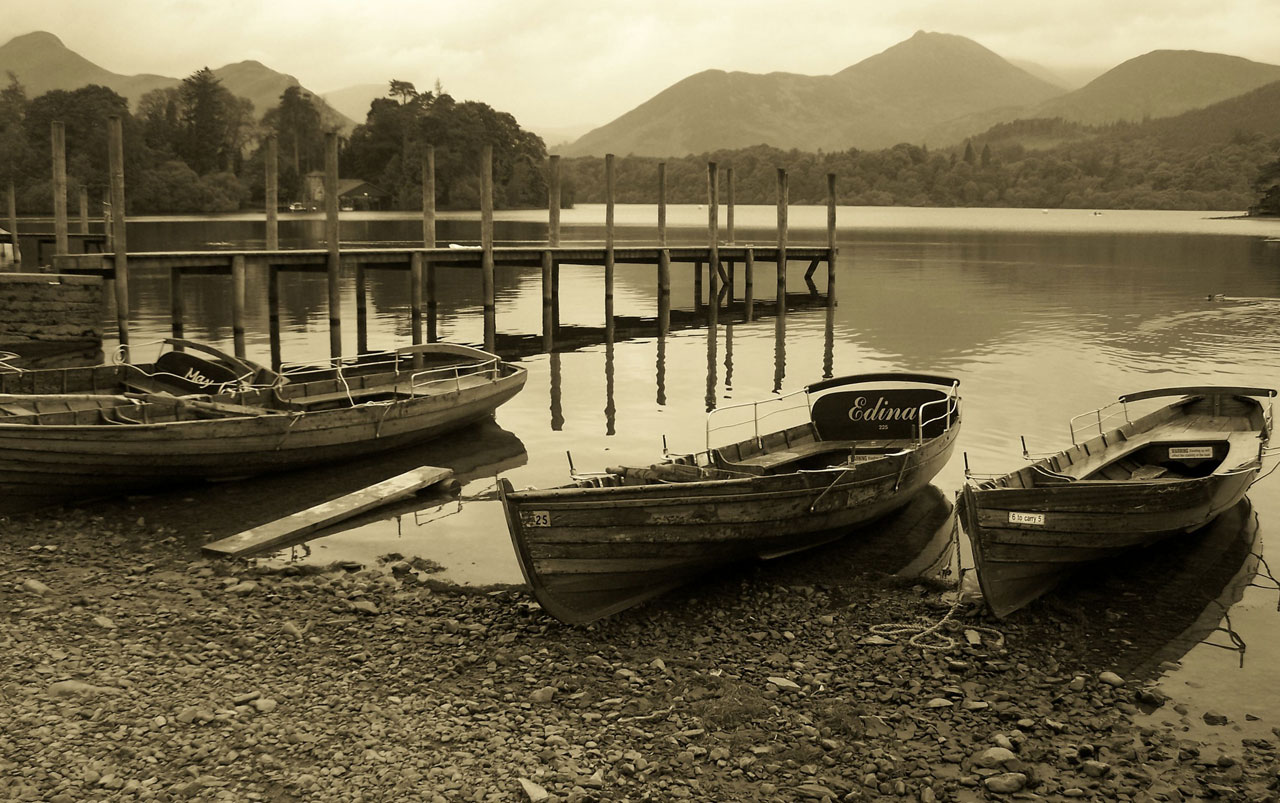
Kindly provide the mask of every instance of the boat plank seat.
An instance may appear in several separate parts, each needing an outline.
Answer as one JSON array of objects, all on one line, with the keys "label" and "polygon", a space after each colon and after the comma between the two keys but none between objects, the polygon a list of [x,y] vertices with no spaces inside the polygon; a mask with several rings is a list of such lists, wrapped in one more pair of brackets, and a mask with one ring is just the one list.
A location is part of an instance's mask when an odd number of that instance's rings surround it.
[{"label": "boat plank seat", "polygon": [[392,385],[385,382],[378,382],[376,377],[365,380],[368,384],[360,386],[344,386],[341,381],[334,380],[335,391],[282,397],[282,401],[289,405],[310,406],[349,401],[358,404],[375,397],[391,394],[400,399],[438,395],[488,384],[491,380],[484,374],[461,375],[456,382],[452,377],[445,381],[413,383],[407,378]]},{"label": "boat plank seat", "polygon": [[904,440],[868,441],[846,440],[813,440],[793,443],[784,447],[753,454],[733,460],[723,454],[723,450],[715,450],[716,464],[722,468],[758,474],[770,473],[808,459],[824,455],[859,458],[877,456],[903,448],[911,442]]},{"label": "boat plank seat", "polygon": [[[1112,445],[1062,467],[1061,473],[1071,478],[1081,479],[1154,443],[1174,441],[1180,444],[1192,445],[1196,443],[1210,444],[1228,442],[1228,451],[1222,463],[1229,465],[1238,465],[1257,455],[1259,444],[1257,432],[1241,428],[1249,426],[1247,420],[1238,417],[1201,415],[1188,417],[1185,421],[1159,427],[1150,431],[1125,436],[1121,430],[1119,440],[1109,433],[1108,440]],[[1134,473],[1130,479],[1156,479],[1160,476],[1148,477]],[[1138,473],[1148,467],[1135,466],[1133,470]]]}]

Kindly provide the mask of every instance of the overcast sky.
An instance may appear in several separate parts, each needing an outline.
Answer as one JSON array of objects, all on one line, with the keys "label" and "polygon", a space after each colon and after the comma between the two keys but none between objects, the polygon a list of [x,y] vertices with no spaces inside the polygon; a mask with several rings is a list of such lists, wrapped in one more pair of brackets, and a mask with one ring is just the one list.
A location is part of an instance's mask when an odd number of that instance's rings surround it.
[{"label": "overcast sky", "polygon": [[243,0],[0,0],[0,40],[40,29],[57,35],[68,47],[108,70],[122,74],[153,73],[182,78],[199,68],[253,59],[298,78],[306,88],[323,93],[353,85],[401,79],[427,91],[438,80],[455,99],[479,100],[514,115],[527,128],[606,123],[684,77],[708,68],[757,72],[833,73],[902,41],[920,29],[967,36],[1010,60],[1030,60],[1049,68],[1096,67],[1098,71],[1155,49],[1196,49],[1280,64],[1280,0],[781,0]]}]

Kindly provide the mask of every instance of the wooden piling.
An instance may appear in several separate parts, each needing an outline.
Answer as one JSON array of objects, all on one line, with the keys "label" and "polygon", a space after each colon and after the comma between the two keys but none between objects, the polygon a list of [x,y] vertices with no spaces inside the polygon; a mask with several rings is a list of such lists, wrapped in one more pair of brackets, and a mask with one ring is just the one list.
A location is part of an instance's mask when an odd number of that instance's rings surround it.
[{"label": "wooden piling", "polygon": [[111,208],[111,233],[118,335],[122,358],[127,361],[129,357],[129,308],[124,170],[122,122],[120,116],[112,115],[109,119],[109,168]]},{"label": "wooden piling", "polygon": [[[185,337],[185,302],[183,292],[183,273],[181,267],[172,267],[169,272],[169,282],[171,317],[171,337],[181,340]],[[174,350],[179,351],[185,350],[180,344],[175,344]]]},{"label": "wooden piling", "polygon": [[339,359],[343,356],[341,325],[340,263],[340,236],[338,182],[338,136],[336,131],[328,131],[325,136],[325,169],[324,182],[325,234],[327,246],[327,266],[330,348],[331,359]]},{"label": "wooden piling", "polygon": [[753,284],[754,262],[754,250],[749,247],[745,249],[744,262],[744,295],[745,317],[748,322],[752,321],[754,317],[754,291]]},{"label": "wooden piling", "polygon": [[827,173],[827,228],[828,240],[827,273],[828,285],[827,290],[829,303],[834,303],[834,291],[836,279],[835,267],[837,256],[837,214],[836,173]]},{"label": "wooden piling", "polygon": [[695,312],[701,305],[702,301],[703,279],[702,262],[695,260],[694,265],[693,299]]},{"label": "wooden piling", "polygon": [[734,169],[730,167],[726,169],[726,235],[726,242],[729,244],[735,244],[735,225],[734,212],[735,208]]},{"label": "wooden piling", "polygon": [[614,175],[614,154],[605,154],[606,217],[605,224],[605,246],[604,259],[605,281],[605,298],[607,304],[612,300],[614,293],[614,276],[615,272],[614,253],[615,188]]},{"label": "wooden piling", "polygon": [[707,174],[708,222],[708,299],[709,309],[714,313],[719,306],[720,264],[718,249],[718,168],[716,162],[709,162]]},{"label": "wooden piling", "polygon": [[550,247],[558,247],[560,243],[561,195],[561,182],[560,159],[559,155],[550,155],[548,165],[548,189],[549,193],[548,204],[548,243]]},{"label": "wooden piling", "polygon": [[[423,244],[425,248],[434,248],[436,244],[436,215],[435,154],[433,145],[427,144],[425,150],[422,165]],[[424,256],[421,262],[422,275],[418,283],[425,281],[425,288],[427,315],[428,342],[435,342],[437,300],[436,293],[436,266]]]},{"label": "wooden piling", "polygon": [[21,255],[18,243],[18,230],[16,206],[16,192],[14,183],[11,179],[8,185],[7,202],[7,215],[13,261],[16,270],[21,270]]},{"label": "wooden piling", "polygon": [[52,190],[53,196],[55,240],[55,254],[61,256],[69,253],[66,158],[65,143],[65,127],[61,121],[51,121],[51,131],[53,182]]},{"label": "wooden piling", "polygon": [[89,234],[88,195],[88,190],[86,186],[81,184],[78,191],[79,233],[84,234]]},{"label": "wooden piling", "polygon": [[485,145],[483,149],[480,169],[481,175],[481,234],[485,345],[486,350],[493,352],[496,346],[496,313],[494,264],[493,199],[492,169],[493,150],[491,145]]},{"label": "wooden piling", "polygon": [[245,325],[247,292],[246,287],[247,280],[246,261],[242,254],[237,254],[232,257],[232,278],[233,296],[232,300],[233,316],[232,332],[235,356],[242,358],[246,357],[246,329]]},{"label": "wooden piling", "polygon": [[279,371],[282,364],[282,355],[280,325],[279,298],[279,271],[276,265],[268,265],[268,319],[271,366],[273,370]]},{"label": "wooden piling", "polygon": [[779,319],[785,317],[786,307],[785,303],[787,282],[786,267],[788,196],[788,177],[785,169],[779,168],[777,174],[777,286],[776,294],[777,300],[777,315]]},{"label": "wooden piling", "polygon": [[666,226],[667,222],[666,195],[666,163],[658,163],[658,189],[657,236],[659,249],[658,276],[659,296],[665,295],[669,296],[671,287],[670,272],[670,253],[666,246]]},{"label": "wooden piling", "polygon": [[266,145],[264,185],[265,189],[265,248],[269,251],[279,250],[278,229],[278,209],[279,205],[278,188],[278,145],[277,134],[268,135]]}]

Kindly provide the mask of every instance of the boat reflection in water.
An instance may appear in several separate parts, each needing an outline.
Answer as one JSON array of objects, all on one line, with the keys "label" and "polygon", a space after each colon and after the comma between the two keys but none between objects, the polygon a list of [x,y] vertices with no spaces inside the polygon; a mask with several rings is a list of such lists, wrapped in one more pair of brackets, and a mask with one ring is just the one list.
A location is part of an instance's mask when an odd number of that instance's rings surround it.
[{"label": "boat reflection in water", "polygon": [[1225,617],[1229,608],[1241,599],[1259,569],[1258,520],[1247,497],[1202,528],[1123,555],[1060,587],[1054,595],[1045,598],[1035,619],[1025,623],[1029,630],[1046,629],[1041,638],[1067,642],[1106,658],[1107,664],[1123,676],[1147,676],[1166,662],[1176,661],[1201,642],[1240,652],[1243,662],[1246,645]]}]

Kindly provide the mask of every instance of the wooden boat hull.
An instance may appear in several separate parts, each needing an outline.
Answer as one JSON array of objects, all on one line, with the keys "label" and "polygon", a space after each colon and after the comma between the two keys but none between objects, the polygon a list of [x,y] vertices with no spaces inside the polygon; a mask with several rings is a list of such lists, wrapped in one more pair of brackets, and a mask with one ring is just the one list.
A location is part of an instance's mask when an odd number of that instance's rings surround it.
[{"label": "wooden boat hull", "polygon": [[[1261,469],[1260,451],[1269,430],[1256,403],[1237,398],[1230,410],[1223,410],[1224,402],[1214,401],[1213,414],[1201,410],[1198,402],[1185,400],[1155,412],[1138,421],[992,482],[967,483],[961,494],[959,515],[970,540],[976,573],[988,607],[1002,619],[1053,589],[1081,567],[1202,527],[1242,500]],[[1201,477],[1116,480],[1104,477],[1108,467],[1137,453],[1140,448],[1170,455],[1201,449],[1206,456],[1215,448],[1227,455],[1217,470]],[[1084,476],[1070,477],[1073,465]]]},{"label": "wooden boat hull", "polygon": [[734,479],[598,488],[571,487],[516,492],[505,478],[499,483],[510,532],[526,580],[542,607],[561,621],[576,624],[590,622],[642,603],[721,566],[745,560],[776,557],[821,545],[843,536],[849,528],[871,522],[905,505],[932,480],[951,455],[959,429],[958,422],[945,433],[924,443],[919,449],[862,463],[847,472],[808,471]]},{"label": "wooden boat hull", "polygon": [[364,404],[328,410],[115,426],[0,424],[0,512],[15,512],[58,502],[132,490],[151,490],[201,479],[232,479],[379,453],[426,441],[483,419],[522,389],[527,375],[523,369],[515,369],[491,381],[453,391],[397,401],[392,404]]}]

